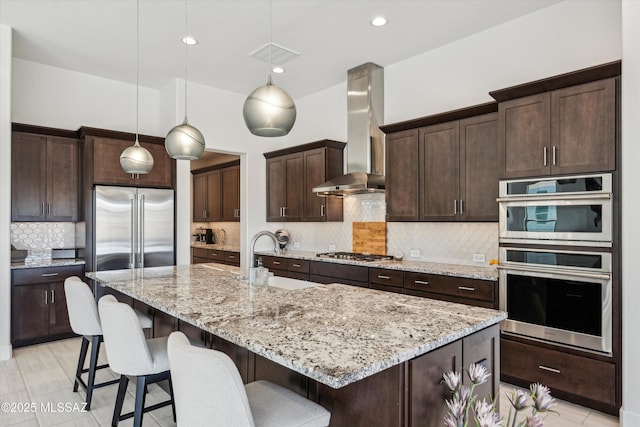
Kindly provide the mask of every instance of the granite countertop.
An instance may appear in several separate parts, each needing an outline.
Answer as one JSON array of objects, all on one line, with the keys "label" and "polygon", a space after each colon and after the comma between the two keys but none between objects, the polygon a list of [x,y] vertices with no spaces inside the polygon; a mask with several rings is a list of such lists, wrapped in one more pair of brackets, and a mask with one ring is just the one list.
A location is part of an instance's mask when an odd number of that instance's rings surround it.
[{"label": "granite countertop", "polygon": [[230,245],[215,244],[197,243],[192,243],[191,246],[193,248],[198,248],[213,249],[234,252],[239,252],[240,248],[236,246]]},{"label": "granite countertop", "polygon": [[276,287],[254,287],[239,278],[240,268],[215,264],[189,265],[86,273],[88,277],[242,347],[331,387],[340,388],[497,323],[506,318],[506,312],[338,284],[318,285],[296,290],[288,290]]},{"label": "granite countertop", "polygon": [[[437,263],[422,261],[402,261],[388,260],[365,262],[359,261],[329,258],[321,258],[316,256],[316,252],[300,251],[288,251],[278,255],[284,257],[317,261],[382,268],[406,271],[459,277],[494,281],[498,280],[498,269],[494,266]],[[277,256],[273,251],[257,251],[256,254],[262,255]]]},{"label": "granite countertop", "polygon": [[65,258],[63,259],[52,259],[50,263],[44,264],[39,263],[27,265],[24,261],[20,262],[11,262],[11,269],[21,269],[36,268],[49,267],[62,266],[81,265],[85,264],[85,260],[76,258]]}]

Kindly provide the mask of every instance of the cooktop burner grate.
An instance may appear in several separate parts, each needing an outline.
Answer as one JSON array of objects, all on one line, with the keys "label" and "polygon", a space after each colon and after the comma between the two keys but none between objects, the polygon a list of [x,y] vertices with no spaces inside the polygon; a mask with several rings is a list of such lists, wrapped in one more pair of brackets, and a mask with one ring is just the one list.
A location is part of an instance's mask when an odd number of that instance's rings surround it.
[{"label": "cooktop burner grate", "polygon": [[394,258],[392,256],[364,253],[342,252],[328,252],[326,253],[319,253],[315,256],[322,258],[339,259],[358,261],[369,262],[373,261],[390,260]]}]

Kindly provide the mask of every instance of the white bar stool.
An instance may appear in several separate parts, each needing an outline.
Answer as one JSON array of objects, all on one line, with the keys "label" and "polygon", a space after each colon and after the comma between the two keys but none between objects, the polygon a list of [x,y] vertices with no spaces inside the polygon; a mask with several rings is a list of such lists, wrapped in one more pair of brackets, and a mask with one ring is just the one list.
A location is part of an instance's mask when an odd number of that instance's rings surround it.
[{"label": "white bar stool", "polygon": [[[140,323],[134,311],[129,305],[118,302],[113,295],[105,295],[98,301],[98,309],[101,320],[105,346],[111,369],[121,375],[111,426],[116,427],[119,421],[134,417],[133,427],[141,427],[144,412],[154,410],[171,404],[175,421],[175,408],[173,400],[173,392],[167,352],[167,337],[151,339],[145,339]],[[147,385],[162,381],[168,379],[171,393],[169,400],[144,408]],[[128,375],[137,377],[136,384],[135,411],[127,414],[121,414],[123,404],[129,380]]]},{"label": "white bar stool", "polygon": [[174,386],[178,426],[207,426],[262,427],[292,427],[296,426],[313,427],[325,427],[329,425],[331,414],[323,407],[289,390],[267,381],[262,380],[243,385],[239,372],[231,359],[222,352],[192,346],[183,332],[173,332],[168,338],[168,352]]},{"label": "white bar stool", "polygon": [[[65,280],[64,287],[68,313],[71,326],[74,333],[82,336],[82,341],[74,383],[73,391],[77,392],[80,385],[86,392],[86,410],[90,409],[92,397],[94,389],[117,383],[119,380],[114,380],[95,384],[96,370],[108,368],[109,364],[97,365],[100,345],[103,339],[101,325],[96,302],[90,287],[77,276],[71,276]],[[140,322],[146,328],[151,328],[153,323],[152,319],[142,313],[137,312]],[[88,349],[91,342],[91,350],[89,368],[85,370],[84,365]],[[82,373],[88,373],[87,382],[82,379]]]}]

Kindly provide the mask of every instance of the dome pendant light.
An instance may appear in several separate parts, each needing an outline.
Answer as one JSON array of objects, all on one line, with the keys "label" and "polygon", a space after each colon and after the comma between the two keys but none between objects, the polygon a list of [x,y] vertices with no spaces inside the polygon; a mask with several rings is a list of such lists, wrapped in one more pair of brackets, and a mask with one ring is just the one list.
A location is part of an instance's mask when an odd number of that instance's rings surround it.
[{"label": "dome pendant light", "polygon": [[[185,94],[185,115],[183,123],[172,128],[168,133],[165,139],[165,148],[170,157],[180,160],[195,160],[201,157],[205,149],[205,141],[204,137],[200,131],[188,123],[187,114],[187,98],[188,62],[188,43],[184,42],[185,46],[185,84],[184,88]],[[187,0],[185,0],[185,38],[188,37],[187,12]]]},{"label": "dome pendant light", "polygon": [[154,159],[150,152],[139,144],[139,0],[137,0],[137,21],[136,58],[136,137],[134,145],[127,148],[120,154],[120,164],[124,171],[130,174],[148,174],[151,170],[154,164]]},{"label": "dome pendant light", "polygon": [[270,30],[269,53],[269,72],[267,85],[259,87],[249,94],[244,104],[243,111],[243,117],[246,125],[251,133],[258,136],[267,137],[275,137],[287,135],[294,125],[296,118],[296,107],[294,102],[290,96],[282,89],[273,84],[271,75],[272,15],[271,0],[269,1],[270,10]]}]

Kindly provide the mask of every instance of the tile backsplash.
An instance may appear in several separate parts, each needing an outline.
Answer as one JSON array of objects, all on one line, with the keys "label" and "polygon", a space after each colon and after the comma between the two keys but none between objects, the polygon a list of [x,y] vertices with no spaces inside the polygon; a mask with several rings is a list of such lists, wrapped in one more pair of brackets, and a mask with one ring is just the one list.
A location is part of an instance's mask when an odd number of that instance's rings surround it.
[{"label": "tile backsplash", "polygon": [[209,228],[213,229],[217,245],[218,244],[222,244],[222,240],[225,233],[222,232],[223,228],[226,233],[226,244],[227,246],[236,248],[240,246],[240,222],[211,222],[209,223],[192,223],[191,225],[192,243],[194,239],[193,235],[197,232],[199,228]]},{"label": "tile backsplash", "polygon": [[47,265],[51,263],[52,255],[52,249],[76,248],[76,242],[75,235],[76,225],[73,223],[61,222],[15,222],[11,224],[11,243],[16,249],[29,251],[24,261],[28,265]]},{"label": "tile backsplash", "polygon": [[[498,259],[498,222],[480,223],[462,222],[458,223],[430,222],[389,222],[387,226],[387,255],[402,251],[405,260],[412,260],[477,265],[472,261],[474,252],[484,254],[486,266],[490,259]],[[370,194],[346,196],[344,200],[344,221],[324,223],[272,223],[275,228],[285,228],[291,233],[290,249],[295,249],[294,244],[299,243],[299,250],[325,252],[329,250],[329,245],[335,245],[337,251],[352,251],[352,222],[385,221],[386,207],[383,193]],[[420,257],[410,257],[411,250],[420,250]]]}]

